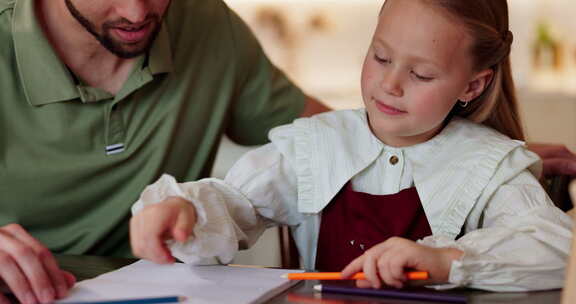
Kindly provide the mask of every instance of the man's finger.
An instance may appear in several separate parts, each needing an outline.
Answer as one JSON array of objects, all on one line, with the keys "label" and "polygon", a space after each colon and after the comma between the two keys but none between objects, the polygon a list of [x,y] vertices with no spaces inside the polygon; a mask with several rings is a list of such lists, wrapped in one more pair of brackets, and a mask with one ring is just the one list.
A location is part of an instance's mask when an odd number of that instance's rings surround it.
[{"label": "man's finger", "polygon": [[53,285],[56,292],[56,298],[59,299],[66,297],[70,288],[63,274],[63,272],[59,267],[57,263],[50,253],[50,257],[41,257],[45,268],[52,281],[52,285]]},{"label": "man's finger", "polygon": [[565,175],[576,176],[576,160],[572,159],[564,158],[550,158],[543,160],[544,164],[543,166],[544,170],[543,172],[544,176]]},{"label": "man's finger", "polygon": [[0,304],[10,304],[10,301],[4,296],[0,293]]},{"label": "man's finger", "polygon": [[69,289],[56,260],[50,251],[37,240],[25,231],[23,230],[15,235],[18,239],[33,249],[35,256],[39,261],[50,279],[51,287],[54,290],[56,299],[62,298],[66,296]]},{"label": "man's finger", "polygon": [[10,252],[17,262],[35,291],[37,297],[45,302],[49,302],[66,295],[68,289],[57,263],[51,252],[19,225],[14,224],[6,227],[4,231],[8,231],[15,240],[20,242],[19,244],[15,242],[11,246],[4,248]]},{"label": "man's finger", "polygon": [[65,279],[65,281],[69,290],[71,288],[75,285],[76,281],[76,277],[71,273],[66,271],[62,271],[62,274]]},{"label": "man's finger", "polygon": [[[55,301],[56,293],[52,285],[51,279],[44,268],[39,258],[32,249],[23,244],[14,241],[10,242],[6,242],[6,238],[0,238],[0,243],[3,243],[3,249],[6,254],[10,255],[17,265],[34,291],[37,298],[43,302],[50,302]],[[4,277],[5,281],[8,278]]]},{"label": "man's finger", "polygon": [[20,269],[17,265],[15,260],[9,255],[3,252],[0,252],[0,263],[3,267],[0,267],[0,276],[8,287],[17,298],[22,303],[28,304],[37,303],[37,299],[31,287],[26,278]]}]

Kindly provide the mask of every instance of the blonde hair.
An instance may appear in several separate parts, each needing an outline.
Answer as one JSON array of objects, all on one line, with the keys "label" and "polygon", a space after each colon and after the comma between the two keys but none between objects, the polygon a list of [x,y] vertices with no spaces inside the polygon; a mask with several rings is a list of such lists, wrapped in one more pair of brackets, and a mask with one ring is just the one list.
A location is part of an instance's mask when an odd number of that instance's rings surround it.
[{"label": "blonde hair", "polygon": [[511,70],[510,55],[511,46],[513,41],[513,35],[509,28],[508,4],[506,0],[474,0],[470,1],[456,0],[423,0],[424,2],[447,12],[449,16],[465,26],[473,41],[470,51],[474,61],[474,67],[477,72],[488,68],[494,71],[491,82],[479,97],[464,108],[455,106],[450,114],[463,117],[475,122],[489,126],[513,139],[525,140],[520,118]]}]

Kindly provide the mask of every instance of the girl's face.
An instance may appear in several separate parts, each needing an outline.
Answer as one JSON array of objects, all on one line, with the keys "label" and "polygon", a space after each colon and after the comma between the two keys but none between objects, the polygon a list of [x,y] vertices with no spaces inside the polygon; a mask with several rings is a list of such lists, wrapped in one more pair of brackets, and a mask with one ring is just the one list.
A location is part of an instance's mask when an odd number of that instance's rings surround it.
[{"label": "girl's face", "polygon": [[443,126],[443,122],[458,100],[471,100],[482,92],[487,71],[477,73],[473,71],[472,60],[469,51],[472,39],[465,31],[463,26],[420,0],[387,0],[379,18],[379,22],[363,66],[361,85],[363,98],[367,111],[372,131],[384,143],[394,146],[408,146],[427,141],[439,132]]}]

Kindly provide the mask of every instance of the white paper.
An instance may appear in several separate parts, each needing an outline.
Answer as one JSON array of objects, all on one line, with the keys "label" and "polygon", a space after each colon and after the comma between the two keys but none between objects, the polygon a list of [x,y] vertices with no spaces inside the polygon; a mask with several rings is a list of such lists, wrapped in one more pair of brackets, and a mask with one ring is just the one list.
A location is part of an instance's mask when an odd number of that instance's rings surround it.
[{"label": "white paper", "polygon": [[249,303],[263,303],[298,282],[288,280],[281,277],[283,274],[301,271],[278,269],[235,267],[219,265],[205,266],[195,266],[184,264],[160,265],[141,260],[118,270],[104,274],[96,278],[80,282],[72,289],[69,297],[59,303],[129,299],[150,297],[183,296],[187,299],[186,303],[202,304],[207,303],[232,303],[236,304]]}]

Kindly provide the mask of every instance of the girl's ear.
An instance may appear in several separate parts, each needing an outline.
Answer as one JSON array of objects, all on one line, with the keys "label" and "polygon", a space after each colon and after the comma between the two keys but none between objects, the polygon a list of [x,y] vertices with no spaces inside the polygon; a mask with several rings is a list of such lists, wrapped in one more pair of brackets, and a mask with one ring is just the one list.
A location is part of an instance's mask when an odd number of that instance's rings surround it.
[{"label": "girl's ear", "polygon": [[464,101],[471,101],[480,96],[489,85],[494,75],[494,71],[491,69],[486,69],[477,73],[474,77],[468,84],[466,91],[460,96],[459,100]]}]

